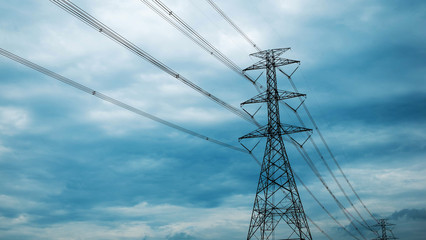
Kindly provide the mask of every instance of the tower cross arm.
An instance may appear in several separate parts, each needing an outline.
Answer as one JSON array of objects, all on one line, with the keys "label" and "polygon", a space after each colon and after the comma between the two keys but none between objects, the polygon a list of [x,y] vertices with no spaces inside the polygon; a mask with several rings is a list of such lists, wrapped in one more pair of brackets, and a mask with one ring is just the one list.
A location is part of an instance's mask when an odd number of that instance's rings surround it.
[{"label": "tower cross arm", "polygon": [[243,139],[254,138],[258,138],[265,137],[269,136],[267,134],[267,129],[268,125],[261,127],[256,130],[249,133],[243,136],[238,139],[239,141]]},{"label": "tower cross arm", "polygon": [[272,60],[274,61],[271,61],[271,59],[263,59],[261,60],[249,67],[244,69],[243,71],[253,70],[264,69],[268,67],[266,66],[272,62],[274,66],[274,67],[278,67],[295,63],[300,63],[300,61],[296,60],[289,59],[276,57],[272,57]]},{"label": "tower cross arm", "polygon": [[265,59],[267,55],[273,54],[275,56],[279,56],[281,55],[285,52],[291,49],[292,48],[276,48],[278,49],[273,49],[265,50],[250,54],[250,56],[261,58]]},{"label": "tower cross arm", "polygon": [[[239,140],[251,138],[255,138],[270,137],[277,134],[275,132],[271,132],[270,128],[266,125],[258,129],[239,138]],[[312,132],[312,129],[286,124],[281,124],[280,131],[281,129],[280,134],[283,135],[287,135],[302,132]]]},{"label": "tower cross arm", "polygon": [[[276,100],[284,100],[292,98],[301,97],[306,97],[306,94],[281,90],[277,90],[278,92],[278,99]],[[241,106],[246,104],[259,103],[267,102],[267,92],[263,92],[240,104]]]},{"label": "tower cross arm", "polygon": [[287,135],[302,132],[312,132],[312,129],[302,127],[286,124],[281,124],[281,128],[282,130],[281,134],[283,135]]}]

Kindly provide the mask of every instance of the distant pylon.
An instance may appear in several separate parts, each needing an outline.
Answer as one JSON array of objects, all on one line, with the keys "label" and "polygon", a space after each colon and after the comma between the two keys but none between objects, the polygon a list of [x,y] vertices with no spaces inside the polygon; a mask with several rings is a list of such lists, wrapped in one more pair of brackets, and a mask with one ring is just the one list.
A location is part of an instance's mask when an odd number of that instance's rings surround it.
[{"label": "distant pylon", "polygon": [[[398,239],[393,234],[392,230],[389,228],[387,227],[394,225],[394,224],[389,223],[388,224],[387,219],[379,219],[378,222],[379,223],[373,226],[377,227],[380,227],[381,229],[382,234],[378,238],[372,239],[375,240],[383,240]],[[388,236],[388,232],[390,232],[392,236]]]},{"label": "distant pylon", "polygon": [[247,239],[256,239],[260,240],[275,239],[275,235],[279,239],[298,239],[311,240],[312,238],[298,191],[296,185],[295,179],[288,158],[282,136],[283,135],[312,130],[310,129],[285,124],[280,122],[279,101],[291,98],[305,96],[304,94],[284,91],[277,89],[276,67],[295,63],[299,63],[299,61],[282,58],[278,57],[290,48],[281,48],[277,49],[265,50],[250,55],[263,59],[244,70],[266,69],[266,78],[267,90],[241,104],[241,105],[253,103],[266,103],[268,114],[268,124],[250,133],[243,136],[239,140],[250,138],[266,138],[266,145],[257,189]]}]

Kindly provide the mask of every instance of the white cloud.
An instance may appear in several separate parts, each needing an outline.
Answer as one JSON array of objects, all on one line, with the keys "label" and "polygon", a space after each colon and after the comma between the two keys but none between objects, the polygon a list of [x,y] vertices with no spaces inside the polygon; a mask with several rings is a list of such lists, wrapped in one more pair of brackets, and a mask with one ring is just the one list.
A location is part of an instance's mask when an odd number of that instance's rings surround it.
[{"label": "white cloud", "polygon": [[123,163],[121,162],[115,166],[113,167],[115,171],[123,173],[130,172],[137,172],[141,173],[145,172],[149,172],[160,169],[166,165],[170,164],[171,163],[176,160],[172,159],[156,158],[155,159],[151,158],[137,158],[139,159],[130,160]]},{"label": "white cloud", "polygon": [[[348,168],[344,171],[351,177],[359,179],[356,183],[357,188],[362,192],[371,194],[379,190],[381,195],[389,196],[393,196],[405,193],[407,194],[417,192],[426,192],[426,187],[423,182],[426,182],[426,176],[425,174],[426,164],[421,162],[410,166],[398,167],[393,166],[387,168],[382,166],[375,170],[374,163],[364,166],[364,168]],[[406,208],[411,208],[408,205]],[[413,207],[419,207],[417,206],[410,206]],[[373,187],[371,183],[374,183]]]},{"label": "white cloud", "polygon": [[[389,215],[395,211],[406,208],[421,208],[425,206],[421,196],[426,197],[426,187],[423,182],[426,182],[426,164],[422,162],[408,166],[401,165],[397,166],[376,165],[373,160],[362,164],[344,166],[344,171],[352,185],[368,208],[375,214],[378,214],[384,217]],[[336,207],[334,201],[320,182],[316,180],[307,185],[310,190],[315,189],[315,195],[324,203],[328,203],[332,206]],[[359,211],[368,219],[370,218],[345,181],[339,170],[335,169],[333,172]],[[326,181],[332,191],[349,211],[356,214],[344,197],[331,177],[327,177]],[[320,208],[315,202],[312,208]],[[328,176],[330,175],[323,170],[323,175]],[[339,210],[336,215],[342,215]]]},{"label": "white cloud", "polygon": [[1,134],[10,135],[14,135],[23,131],[27,129],[28,128],[31,121],[30,117],[27,111],[23,109],[12,107],[8,107],[0,106],[0,132]]},{"label": "white cloud", "polygon": [[[426,133],[418,130],[419,129],[424,128],[424,124],[414,124],[406,125],[404,122],[401,126],[384,124],[380,125],[375,124],[355,123],[357,124],[345,125],[329,125],[321,128],[323,134],[327,140],[328,144],[341,151],[344,149],[351,149],[372,146],[380,146],[397,142],[400,139],[406,139],[407,142],[419,141],[418,146],[421,147],[426,137]],[[318,141],[316,142],[321,142],[317,133],[313,135]],[[401,142],[400,146],[406,145],[405,143]]]},{"label": "white cloud", "polygon": [[[186,207],[169,204],[164,204],[158,205],[142,202],[130,207],[124,206],[114,206],[105,208],[99,207],[87,211],[93,211],[97,215],[108,214],[106,215],[122,220],[115,222],[91,221],[72,221],[60,223],[55,223],[39,228],[31,224],[26,224],[33,216],[23,214],[15,217],[0,217],[0,223],[9,229],[1,232],[5,236],[14,236],[18,235],[31,236],[31,239],[143,239],[144,237],[155,240],[166,239],[171,236],[184,233],[193,236],[205,239],[217,239],[224,234],[229,234],[229,239],[238,239],[245,234],[251,212],[251,208],[239,207],[234,207],[235,201],[240,205],[242,201],[252,200],[252,196],[246,196],[239,195],[230,197],[228,202],[224,206],[213,208],[208,208]],[[147,220],[141,221],[137,219],[145,219]]]},{"label": "white cloud", "polygon": [[29,221],[29,219],[28,215],[22,214],[15,217],[6,217],[0,216],[0,223],[1,223],[3,227],[14,227],[18,226],[21,227],[21,226]]},{"label": "white cloud", "polygon": [[117,109],[117,107],[111,105],[111,109],[99,110],[92,110],[88,112],[87,116],[89,122],[91,122],[105,131],[108,135],[119,136],[127,134],[133,131],[145,129],[152,129],[156,127],[155,123],[145,118],[139,116],[126,110],[122,109]]},{"label": "white cloud", "polygon": [[2,145],[1,141],[0,143],[0,156],[4,154],[12,151],[13,150],[9,148],[4,146],[5,145]]},{"label": "white cloud", "polygon": [[110,240],[117,239],[144,239],[144,237],[155,235],[155,233],[145,222],[135,221],[119,224],[106,224],[80,221],[76,222],[60,223],[41,228],[29,225],[19,225],[25,222],[25,216],[20,216],[16,218],[0,218],[0,222],[8,226],[15,225],[19,230],[13,229],[9,229],[2,232],[3,237],[10,237],[19,236],[24,239],[48,239],[54,240],[77,239],[95,240],[100,239]]},{"label": "white cloud", "polygon": [[40,204],[36,202],[28,199],[17,198],[17,197],[5,195],[0,195],[0,205],[9,209],[17,209],[15,208],[22,209],[29,209],[40,206],[38,205]]},{"label": "white cloud", "polygon": [[[130,217],[150,217],[150,225],[155,225],[156,233],[153,237],[155,239],[173,235],[183,233],[205,239],[216,239],[226,232],[230,234],[240,233],[242,235],[248,225],[248,220],[251,213],[251,209],[243,207],[230,207],[225,203],[222,207],[210,208],[182,207],[169,204],[157,205],[150,204],[146,202],[142,202],[132,207],[111,207],[106,209],[106,211],[119,215]],[[245,196],[245,202],[249,197],[251,201],[252,196]],[[235,239],[231,237],[229,239]]]}]

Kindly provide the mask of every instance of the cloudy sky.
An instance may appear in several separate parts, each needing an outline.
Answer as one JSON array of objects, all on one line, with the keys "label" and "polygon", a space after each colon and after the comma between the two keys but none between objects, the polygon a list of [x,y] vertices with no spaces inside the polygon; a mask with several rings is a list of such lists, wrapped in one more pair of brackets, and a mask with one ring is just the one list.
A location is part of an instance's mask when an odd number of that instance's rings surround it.
[{"label": "cloudy sky", "polygon": [[[247,233],[260,167],[248,155],[222,147],[175,130],[103,101],[10,60],[0,55],[0,239],[244,239]],[[301,92],[307,94],[307,105],[347,176],[367,206],[377,218],[387,218],[395,224],[393,232],[401,239],[423,239],[426,232],[426,58],[426,1],[379,0],[375,1],[359,0],[261,0],[216,0],[217,4],[263,49],[292,47],[283,57],[300,60],[301,64],[293,79]],[[0,1],[0,47],[64,76],[149,113],[207,136],[238,146],[237,138],[257,128],[253,125],[221,107],[83,23],[49,1],[22,0],[18,1]],[[72,1],[126,38],[185,77],[235,107],[258,93],[250,83],[205,52],[138,0],[118,1],[108,0]],[[256,51],[203,0],[164,0],[163,2],[242,69],[257,61],[248,54]],[[289,144],[288,151],[293,169],[334,216],[345,226],[350,225],[331,197],[296,151]],[[300,194],[307,215],[334,239],[353,239],[336,225],[299,183]],[[305,147],[337,197],[354,214],[309,143]],[[371,218],[347,186],[321,143],[317,141],[327,161],[364,218],[372,223]],[[296,116],[283,108],[282,122],[297,124]],[[280,88],[290,90],[290,84],[279,74]],[[314,240],[326,238],[311,224]],[[308,127],[312,127],[305,113],[299,110]],[[262,110],[256,117],[264,123]],[[257,158],[263,158],[261,144]],[[365,237],[375,237],[365,230]],[[260,72],[250,72],[255,78]]]}]

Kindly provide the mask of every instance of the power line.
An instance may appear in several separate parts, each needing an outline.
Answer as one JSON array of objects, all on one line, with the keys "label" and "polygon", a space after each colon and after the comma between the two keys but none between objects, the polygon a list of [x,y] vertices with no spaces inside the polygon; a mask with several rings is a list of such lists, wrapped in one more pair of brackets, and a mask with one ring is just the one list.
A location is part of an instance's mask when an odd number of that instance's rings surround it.
[{"label": "power line", "polygon": [[200,87],[175,71],[146,52],[131,42],[114,31],[94,17],[89,14],[70,1],[68,0],[49,0],[72,15],[79,19],[86,24],[113,40],[120,44],[132,52],[146,60],[162,70],[185,84],[200,93],[227,109],[233,113],[250,122],[258,126],[260,126],[253,117],[241,110],[232,106],[210,93]]},{"label": "power line", "polygon": [[330,240],[332,240],[332,238],[325,232],[319,227],[319,225],[314,222],[310,217],[306,215],[306,217],[318,230]]},{"label": "power line", "polygon": [[261,51],[261,49],[238,27],[223,11],[211,0],[205,0],[226,20],[237,32],[238,32],[249,42],[251,46],[255,48],[256,50]]},{"label": "power line", "polygon": [[304,148],[295,143],[296,149],[308,165],[310,168],[321,182],[326,189],[333,198],[336,203],[340,209],[341,209],[345,216],[350,222],[350,223],[361,236],[364,240],[366,240],[366,238],[365,237],[351,219],[351,218],[358,222],[359,224],[359,221],[355,218],[353,216],[344,206],[337,198],[334,193],[333,193],[316,167]]},{"label": "power line", "polygon": [[249,81],[254,85],[259,92],[264,87],[261,85],[256,83],[256,81],[248,75],[234,62],[221,52],[181,18],[166,5],[159,0],[152,0],[158,7],[158,8],[152,4],[151,4],[149,0],[139,0],[142,2],[155,12],[155,13],[161,17],[191,40],[210,54],[217,58],[220,61],[229,68]]},{"label": "power line", "polygon": [[0,48],[0,54],[12,60],[35,70],[46,75],[64,83],[77,89],[120,107],[127,110],[172,128],[185,133],[199,138],[216,144],[233,150],[245,153],[247,152],[245,149],[231,145],[213,138],[208,137],[204,135],[180,126],[160,118],[136,108],[122,102],[92,89],[86,86],[62,76],[43,67],[27,60],[8,51]]},{"label": "power line", "polygon": [[[368,213],[376,222],[378,221],[366,206],[352,185],[349,181],[346,175],[343,171],[340,165],[332,152],[317,125],[316,122],[312,116],[305,103],[303,101],[302,105],[306,112],[315,129],[318,133],[320,137],[320,138],[334,162],[347,183],[350,187],[352,191]],[[287,76],[294,90],[297,91],[297,89],[294,83],[291,78],[280,69],[279,69],[281,72]]]},{"label": "power line", "polygon": [[[363,222],[364,223],[362,223],[355,219],[360,225],[364,227],[378,235],[377,231],[372,228],[366,221],[362,216],[351,200],[331,169],[329,165],[325,159],[316,143],[313,138],[309,138],[310,141],[314,147],[315,151],[319,155],[322,162],[326,167],[326,168],[330,174],[340,190],[341,191],[348,202]],[[305,123],[304,122],[297,111],[293,109],[292,109],[296,116],[299,122],[301,123],[302,127],[306,127]],[[283,70],[279,69],[280,73],[281,72],[288,77],[292,84],[295,89],[295,86],[290,76],[286,74]],[[302,99],[298,98],[301,100],[301,104],[304,103]],[[310,114],[308,115],[312,117]]]},{"label": "power line", "polygon": [[327,214],[330,218],[332,218],[334,222],[338,225],[346,232],[354,238],[358,240],[360,239],[353,234],[336,219],[325,207],[312,192],[305,184],[301,179],[295,172],[294,174],[296,178],[302,185],[305,189],[311,196],[321,207]]},{"label": "power line", "polygon": [[[355,211],[359,217],[360,217],[364,224],[360,223],[360,225],[364,227],[378,235],[377,231],[374,230],[366,221],[362,216],[351,200],[333,172],[330,167],[329,165],[323,156],[319,148],[313,138],[309,138],[310,141],[314,147],[315,150],[320,157],[321,160],[337,185],[341,192],[342,192],[346,199]],[[315,128],[317,131],[319,130],[313,118],[312,117],[303,101],[301,99],[301,103],[305,108],[311,120],[314,124]],[[279,69],[279,71],[283,73],[288,78],[291,83],[293,88],[297,91],[297,89],[292,80],[290,76],[286,74],[283,70]],[[303,127],[307,127],[306,126],[304,122],[297,111],[294,111],[295,114],[299,121]]]}]

